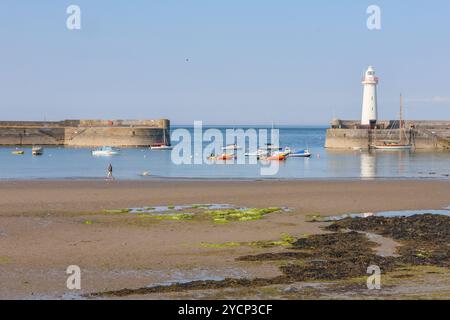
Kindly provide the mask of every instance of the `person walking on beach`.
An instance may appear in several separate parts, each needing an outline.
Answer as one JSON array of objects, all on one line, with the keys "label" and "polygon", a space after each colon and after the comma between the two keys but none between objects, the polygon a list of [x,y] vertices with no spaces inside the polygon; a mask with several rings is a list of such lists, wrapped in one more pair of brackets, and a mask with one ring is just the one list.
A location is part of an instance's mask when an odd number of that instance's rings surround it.
[{"label": "person walking on beach", "polygon": [[110,179],[114,180],[113,172],[113,168],[111,163],[110,163],[107,169],[107,178]]}]

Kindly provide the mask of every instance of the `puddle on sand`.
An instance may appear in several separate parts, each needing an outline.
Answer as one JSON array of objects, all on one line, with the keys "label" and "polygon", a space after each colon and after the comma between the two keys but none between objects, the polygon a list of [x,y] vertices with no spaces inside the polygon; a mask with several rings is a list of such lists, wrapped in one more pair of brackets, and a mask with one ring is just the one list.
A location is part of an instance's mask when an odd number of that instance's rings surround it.
[{"label": "puddle on sand", "polygon": [[61,295],[57,294],[33,293],[19,298],[22,300],[86,300],[88,299],[84,297],[82,293],[80,293],[66,292]]},{"label": "puddle on sand", "polygon": [[[167,206],[139,207],[126,209],[126,213],[137,214],[151,214],[170,213],[179,212],[185,210],[191,210],[195,209],[204,210],[208,210],[212,211],[221,210],[233,209],[243,211],[251,209],[249,207],[244,207],[228,204],[196,204],[192,205]],[[287,213],[289,212],[293,212],[293,209],[288,207],[281,207],[280,210]]]},{"label": "puddle on sand", "polygon": [[151,283],[147,288],[162,286],[170,286],[180,284],[184,284],[193,282],[198,281],[222,281],[228,278],[244,278],[249,276],[249,273],[245,269],[237,268],[229,268],[195,268],[191,270],[172,270],[167,272],[168,280]]},{"label": "puddle on sand", "polygon": [[155,269],[141,270],[118,270],[110,271],[107,275],[108,277],[117,278],[121,277],[125,278],[130,277],[135,278],[142,277],[154,279],[151,286],[172,283],[179,283],[195,281],[209,280],[218,278],[222,279],[226,278],[235,277],[240,278],[249,276],[249,275],[246,269],[231,267],[207,268],[197,267],[192,269],[165,269],[159,270]]},{"label": "puddle on sand", "polygon": [[[196,213],[189,212],[187,211],[194,210],[206,211],[215,212],[213,211],[219,212],[222,210],[233,210],[240,211],[244,212],[250,210],[254,210],[247,207],[243,207],[234,205],[226,204],[195,204],[191,205],[167,206],[141,207],[125,209],[127,213],[135,214],[139,215],[160,216],[175,216],[181,214],[195,217]],[[283,207],[276,211],[288,213],[293,211],[293,209],[287,207]]]},{"label": "puddle on sand", "polygon": [[172,212],[179,212],[179,211],[195,209],[212,210],[235,209],[243,210],[247,209],[227,204],[195,204],[193,205],[167,206],[144,207],[136,208],[130,208],[130,213],[135,214],[156,214]]},{"label": "puddle on sand", "polygon": [[370,241],[374,242],[379,246],[375,248],[376,254],[382,257],[397,257],[401,256],[396,253],[396,249],[400,246],[400,244],[394,240],[390,238],[384,237],[380,235],[374,233],[359,231],[357,232],[360,233],[365,234]]},{"label": "puddle on sand", "polygon": [[136,289],[122,289],[114,291],[103,293],[97,293],[84,295],[85,298],[94,299],[113,297],[129,296],[134,294],[143,295],[142,290],[146,291],[149,293],[156,293],[170,287],[183,286],[202,282],[207,283],[219,283],[225,281],[230,278],[233,279],[246,279],[252,277],[251,272],[243,268],[228,267],[208,268],[197,267],[199,268],[188,269],[152,270],[146,270],[143,275],[141,270],[138,271],[133,270],[114,272],[113,276],[117,279],[117,274],[124,274],[127,276],[134,276],[138,273],[149,278],[145,287],[143,287]]},{"label": "puddle on sand", "polygon": [[180,284],[185,284],[197,281],[222,281],[226,279],[224,277],[214,276],[205,276],[203,277],[197,277],[193,278],[176,280],[163,282],[157,283],[147,286],[147,288],[151,288],[163,286],[170,286]]},{"label": "puddle on sand", "polygon": [[375,217],[383,217],[387,218],[404,217],[409,217],[417,215],[423,215],[427,214],[438,215],[450,216],[450,206],[442,210],[413,210],[391,211],[386,211],[371,213],[352,213],[336,216],[324,217],[323,221],[328,222],[338,221],[343,220],[349,218],[366,218],[374,216]]}]

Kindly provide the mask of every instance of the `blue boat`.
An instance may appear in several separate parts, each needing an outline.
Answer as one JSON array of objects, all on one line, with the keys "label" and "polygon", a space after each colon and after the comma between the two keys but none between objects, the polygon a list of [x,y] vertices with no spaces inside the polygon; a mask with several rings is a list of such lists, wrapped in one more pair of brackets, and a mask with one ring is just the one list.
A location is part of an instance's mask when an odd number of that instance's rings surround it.
[{"label": "blue boat", "polygon": [[307,158],[311,157],[311,152],[310,154],[309,150],[305,149],[306,150],[301,150],[294,152],[293,152],[288,155],[288,157]]}]

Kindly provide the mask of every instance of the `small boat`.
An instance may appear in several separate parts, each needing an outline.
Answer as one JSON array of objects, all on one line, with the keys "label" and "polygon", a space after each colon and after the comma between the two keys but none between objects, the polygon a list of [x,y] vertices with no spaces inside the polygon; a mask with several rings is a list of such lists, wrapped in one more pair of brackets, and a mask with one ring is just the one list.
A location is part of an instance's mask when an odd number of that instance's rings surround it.
[{"label": "small boat", "polygon": [[173,148],[172,146],[164,144],[155,144],[150,147],[151,150],[172,150]]},{"label": "small boat", "polygon": [[273,151],[280,151],[283,149],[279,146],[276,146],[269,143],[267,144],[266,145],[266,146],[261,148],[261,149]]},{"label": "small boat", "polygon": [[301,150],[294,152],[291,153],[290,152],[289,157],[298,158],[307,158],[311,157],[311,152],[310,154],[309,150],[305,149],[306,150]]},{"label": "small boat", "polygon": [[118,150],[111,147],[105,146],[102,147],[94,150],[92,152],[93,157],[94,156],[111,156],[119,154],[119,152]]},{"label": "small boat", "polygon": [[266,158],[265,160],[274,161],[282,161],[286,160],[286,155],[282,153],[276,153],[278,154],[274,154]]},{"label": "small boat", "polygon": [[292,151],[289,147],[285,147],[284,151],[282,153],[287,156],[289,156],[292,152]]},{"label": "small boat", "polygon": [[266,160],[271,161],[275,160],[276,161],[283,161],[287,159],[287,155],[283,152],[281,151],[277,151],[271,154],[266,157],[261,158],[261,160]]},{"label": "small boat", "polygon": [[404,96],[400,95],[400,108],[399,131],[399,141],[392,142],[388,141],[383,141],[375,143],[372,147],[373,149],[390,151],[405,150],[410,150],[414,148],[410,140],[407,139],[405,131],[405,122],[403,119],[403,97]]},{"label": "small boat", "polygon": [[32,155],[34,156],[38,156],[43,155],[43,151],[44,151],[43,147],[39,146],[34,146],[32,149]]},{"label": "small boat", "polygon": [[13,153],[11,154],[16,155],[24,155],[25,152],[23,150],[17,149],[11,152]]},{"label": "small boat", "polygon": [[244,153],[246,157],[258,157],[256,158],[263,157],[267,157],[269,152],[268,151],[267,149],[259,149],[255,152]]},{"label": "small boat", "polygon": [[150,148],[152,150],[172,150],[173,148],[169,143],[168,145],[166,138],[166,133],[164,128],[163,139],[163,143],[155,144],[151,145]]},{"label": "small boat", "polygon": [[231,144],[233,145],[227,145],[227,146],[222,148],[222,150],[229,150],[234,151],[243,149],[235,144]]},{"label": "small boat", "polygon": [[215,160],[221,160],[223,161],[232,160],[236,157],[232,154],[225,154],[227,153],[223,154],[219,156],[215,157]]}]

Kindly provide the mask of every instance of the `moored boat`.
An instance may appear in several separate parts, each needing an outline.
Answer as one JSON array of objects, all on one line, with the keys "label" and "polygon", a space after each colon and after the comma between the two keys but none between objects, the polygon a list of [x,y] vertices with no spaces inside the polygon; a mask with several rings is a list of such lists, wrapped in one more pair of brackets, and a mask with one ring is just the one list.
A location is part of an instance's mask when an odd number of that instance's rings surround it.
[{"label": "moored boat", "polygon": [[172,146],[165,144],[155,144],[150,147],[151,150],[172,150],[173,148]]},{"label": "moored boat", "polygon": [[288,155],[292,154],[292,149],[291,151],[290,147],[285,147],[285,149],[281,152],[286,156],[290,156]]},{"label": "moored boat", "polygon": [[168,142],[167,144],[166,134],[166,130],[164,130],[163,135],[163,142],[161,143],[151,145],[150,148],[152,150],[172,150],[173,148]]},{"label": "moored boat", "polygon": [[119,152],[118,150],[111,147],[105,146],[102,147],[94,150],[92,152],[93,157],[94,156],[111,156],[119,154]]},{"label": "moored boat", "polygon": [[43,147],[39,146],[33,146],[32,149],[32,155],[34,156],[38,156],[43,155],[44,150]]},{"label": "moored boat", "polygon": [[311,154],[309,150],[305,149],[306,150],[300,150],[295,152],[291,152],[288,156],[290,157],[297,158],[307,158],[311,157]]},{"label": "moored boat", "polygon": [[260,157],[264,157],[268,156],[269,153],[267,149],[259,149],[255,152],[244,153],[246,157],[255,157],[259,158]]},{"label": "moored boat", "polygon": [[221,160],[223,161],[232,160],[236,157],[235,156],[234,154],[225,154],[227,153],[220,155],[216,157],[215,156],[215,160]]},{"label": "moored boat", "polygon": [[407,140],[405,132],[405,122],[403,119],[403,97],[404,96],[400,95],[400,108],[399,131],[399,141],[395,141],[393,142],[389,141],[385,141],[377,142],[371,146],[371,148],[379,150],[395,151],[400,150],[412,150],[413,146],[411,140]]},{"label": "moored boat", "polygon": [[280,151],[283,149],[279,146],[273,145],[270,143],[269,143],[265,145],[266,146],[260,149],[262,149],[272,151]]},{"label": "moored boat", "polygon": [[16,155],[24,155],[25,152],[23,150],[17,149],[11,152],[13,153],[11,154]]},{"label": "moored boat", "polygon": [[242,148],[235,144],[231,144],[233,145],[227,145],[226,147],[222,147],[222,150],[226,150],[231,151],[241,150]]},{"label": "moored boat", "polygon": [[281,151],[277,151],[264,158],[261,159],[264,160],[274,161],[273,160],[279,161],[283,161],[286,160],[287,156],[287,154]]},{"label": "moored boat", "polygon": [[286,155],[282,153],[277,153],[279,154],[275,154],[266,158],[265,160],[274,161],[282,161],[286,160],[287,156]]}]

